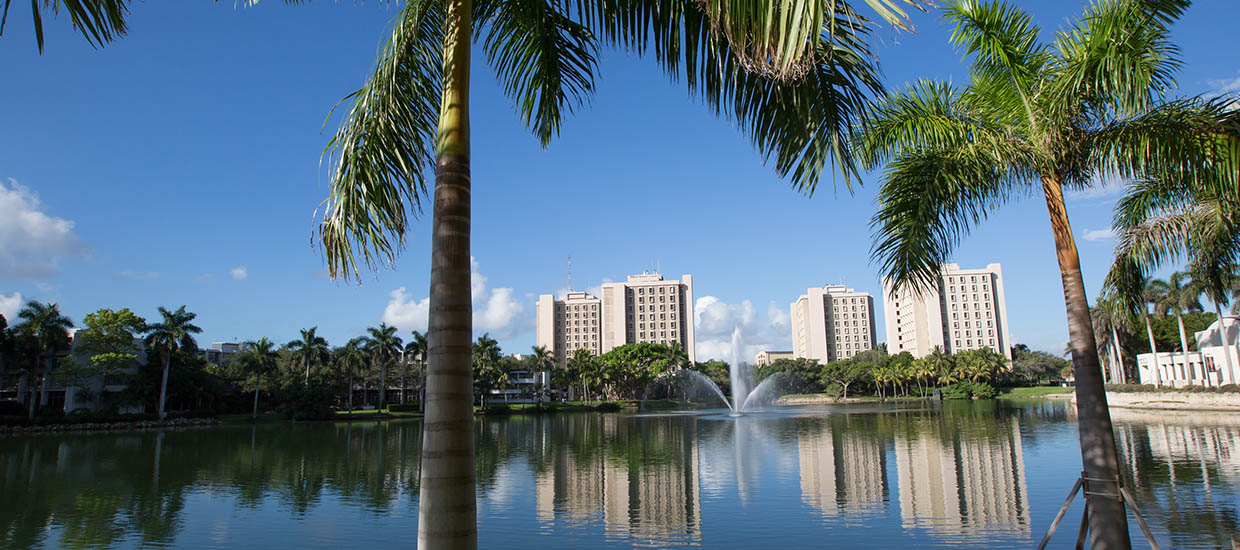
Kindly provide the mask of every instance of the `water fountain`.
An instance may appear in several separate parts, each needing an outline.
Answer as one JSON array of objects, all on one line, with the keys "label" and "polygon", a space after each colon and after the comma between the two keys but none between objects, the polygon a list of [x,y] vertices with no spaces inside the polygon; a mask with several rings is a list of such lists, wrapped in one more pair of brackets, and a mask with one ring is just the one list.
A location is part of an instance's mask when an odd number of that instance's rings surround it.
[{"label": "water fountain", "polygon": [[689,395],[690,391],[707,390],[708,395],[717,397],[730,411],[730,416],[739,416],[748,411],[753,411],[763,406],[771,404],[781,394],[778,390],[783,379],[782,373],[770,376],[754,387],[752,371],[740,361],[742,350],[741,330],[739,326],[733,330],[731,342],[731,360],[729,364],[731,395],[730,400],[710,378],[700,372],[692,370],[681,371],[681,375],[686,377],[684,381],[691,387],[682,393]]}]

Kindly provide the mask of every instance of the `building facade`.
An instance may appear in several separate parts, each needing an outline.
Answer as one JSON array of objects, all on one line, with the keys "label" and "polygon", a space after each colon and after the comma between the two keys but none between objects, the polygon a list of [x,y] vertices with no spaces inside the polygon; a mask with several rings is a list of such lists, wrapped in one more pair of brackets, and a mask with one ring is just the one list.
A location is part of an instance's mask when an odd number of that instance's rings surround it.
[{"label": "building facade", "polygon": [[606,283],[602,285],[599,298],[584,292],[569,292],[561,301],[548,294],[539,295],[536,308],[536,345],[546,347],[562,366],[577,349],[586,349],[599,356],[616,347],[628,344],[646,342],[670,345],[677,342],[685,351],[691,362],[695,361],[693,317],[693,284],[691,275],[683,275],[680,280],[666,280],[658,272],[628,276],[625,282]]},{"label": "building facade", "polygon": [[754,363],[755,367],[764,367],[778,360],[785,359],[793,359],[797,357],[793,351],[762,351],[756,354]]},{"label": "building facade", "polygon": [[894,292],[889,278],[883,278],[884,311],[888,350],[892,355],[908,351],[915,357],[925,357],[937,347],[950,354],[972,349],[990,348],[1011,360],[1011,347],[1001,265],[994,263],[980,269],[962,269],[956,264],[945,264],[936,283],[918,292],[906,289]]},{"label": "building facade", "polygon": [[862,351],[873,349],[876,344],[873,298],[867,292],[859,292],[841,285],[828,285],[821,288],[811,288],[791,305],[791,321],[793,345],[795,358],[810,358],[824,364],[832,361],[850,358]]},{"label": "building facade", "polygon": [[1194,334],[1197,351],[1184,352],[1158,352],[1156,360],[1154,354],[1146,353],[1137,355],[1138,371],[1138,383],[1177,387],[1190,386],[1216,387],[1222,385],[1240,383],[1240,355],[1237,342],[1240,337],[1240,318],[1224,315],[1222,321],[1217,320],[1204,330]]}]

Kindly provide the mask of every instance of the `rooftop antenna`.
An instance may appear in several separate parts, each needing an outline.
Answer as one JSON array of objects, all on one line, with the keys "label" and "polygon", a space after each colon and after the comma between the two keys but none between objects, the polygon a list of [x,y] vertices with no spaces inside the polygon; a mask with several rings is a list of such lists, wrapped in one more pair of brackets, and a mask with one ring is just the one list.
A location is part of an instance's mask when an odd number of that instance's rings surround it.
[{"label": "rooftop antenna", "polygon": [[567,281],[567,285],[570,292],[572,291],[572,283],[571,260],[571,255],[569,253],[567,263],[567,273],[568,277]]}]

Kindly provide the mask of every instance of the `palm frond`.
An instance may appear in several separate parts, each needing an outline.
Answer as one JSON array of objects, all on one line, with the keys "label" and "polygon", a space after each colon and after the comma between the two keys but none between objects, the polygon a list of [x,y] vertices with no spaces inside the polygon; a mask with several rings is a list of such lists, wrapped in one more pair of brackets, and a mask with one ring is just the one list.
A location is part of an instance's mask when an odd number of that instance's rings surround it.
[{"label": "palm frond", "polygon": [[[75,29],[79,31],[93,47],[99,47],[127,33],[126,18],[129,12],[129,0],[31,0],[32,17],[39,54],[44,52],[43,10],[51,11],[54,16],[59,15],[62,10],[68,14]],[[0,17],[0,35],[1,37],[6,23],[11,0],[5,0]]]},{"label": "palm frond", "polygon": [[1058,56],[1051,92],[1047,96],[1054,109],[1060,112],[1075,113],[1082,104],[1096,105],[1117,113],[1138,113],[1152,105],[1175,87],[1175,74],[1181,66],[1178,49],[1169,39],[1169,24],[1180,16],[1190,4],[1190,0],[1109,0],[1089,3],[1082,18],[1072,22],[1069,27],[1059,32],[1053,46]]},{"label": "palm frond", "polygon": [[[403,244],[409,216],[420,216],[423,197],[427,191],[426,170],[434,164],[438,118],[442,92],[442,47],[444,27],[441,3],[430,0],[409,1],[396,19],[375,68],[365,85],[341,101],[351,101],[351,109],[324,152],[333,170],[319,235],[331,277],[360,277],[359,262],[373,269],[380,263],[390,263]],[[360,262],[354,251],[361,253]]]},{"label": "palm frond", "polygon": [[589,99],[594,89],[594,76],[597,66],[597,46],[595,37],[586,27],[561,13],[561,3],[556,0],[514,0],[510,2],[479,2],[480,6],[475,8],[476,28],[484,30],[484,50],[506,93],[514,102],[525,124],[532,129],[545,148],[558,133],[562,119]]},{"label": "palm frond", "polygon": [[888,165],[878,199],[879,209],[870,222],[876,239],[871,251],[872,259],[880,265],[880,271],[891,280],[894,292],[905,290],[920,293],[936,280],[943,264],[950,260],[952,251],[973,227],[986,218],[989,212],[1013,198],[1029,192],[1033,178],[1026,172],[1020,159],[998,159],[965,143],[950,149],[916,149],[902,153]]},{"label": "palm frond", "polygon": [[950,40],[967,54],[973,56],[972,67],[973,72],[994,80],[1008,82],[1026,100],[1032,95],[1036,77],[1048,61],[1047,49],[1039,43],[1040,29],[1029,14],[998,0],[986,3],[976,0],[960,0],[945,9],[944,18],[955,26]]}]

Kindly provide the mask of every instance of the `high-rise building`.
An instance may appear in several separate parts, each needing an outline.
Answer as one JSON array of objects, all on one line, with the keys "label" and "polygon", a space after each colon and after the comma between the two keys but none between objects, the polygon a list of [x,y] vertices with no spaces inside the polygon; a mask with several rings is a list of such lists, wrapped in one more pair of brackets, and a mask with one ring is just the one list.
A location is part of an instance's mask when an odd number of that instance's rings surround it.
[{"label": "high-rise building", "polygon": [[683,275],[680,281],[666,280],[657,272],[628,276],[626,282],[603,283],[599,298],[583,292],[570,292],[563,300],[557,300],[551,295],[540,295],[537,302],[537,345],[550,349],[558,363],[564,364],[576,349],[586,349],[598,355],[625,344],[645,342],[665,344],[680,343],[691,361],[695,361],[693,317],[693,296],[692,275]]},{"label": "high-rise building", "polygon": [[937,281],[920,292],[905,289],[894,294],[889,278],[883,278],[884,309],[888,351],[893,354],[906,351],[917,357],[925,357],[937,346],[950,354],[972,349],[989,348],[1011,359],[1011,348],[1001,265],[994,263],[980,269],[962,269],[956,264],[945,264]]},{"label": "high-rise building", "polygon": [[859,352],[872,349],[875,345],[875,333],[873,300],[869,293],[856,291],[841,285],[828,285],[821,288],[811,288],[791,305],[791,320],[794,355],[798,358],[814,359],[821,363],[850,358]]}]

